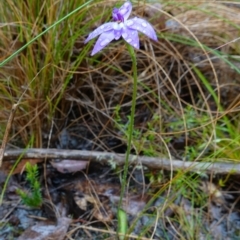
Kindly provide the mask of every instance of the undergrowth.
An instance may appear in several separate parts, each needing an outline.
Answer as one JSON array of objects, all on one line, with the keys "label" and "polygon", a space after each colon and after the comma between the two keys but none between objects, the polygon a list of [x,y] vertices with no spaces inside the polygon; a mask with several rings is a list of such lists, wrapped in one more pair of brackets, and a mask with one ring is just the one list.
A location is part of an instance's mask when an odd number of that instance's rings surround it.
[{"label": "undergrowth", "polygon": [[39,173],[37,165],[32,165],[28,162],[25,167],[26,169],[26,179],[30,186],[30,188],[29,192],[19,189],[17,189],[17,193],[21,198],[22,202],[26,205],[30,207],[40,207],[42,203],[43,199],[42,200],[41,188],[39,180]]}]

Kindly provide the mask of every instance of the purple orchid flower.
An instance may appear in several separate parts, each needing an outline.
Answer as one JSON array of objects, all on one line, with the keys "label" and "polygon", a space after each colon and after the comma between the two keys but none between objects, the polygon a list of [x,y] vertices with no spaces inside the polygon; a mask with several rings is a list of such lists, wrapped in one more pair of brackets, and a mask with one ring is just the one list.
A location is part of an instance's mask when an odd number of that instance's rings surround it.
[{"label": "purple orchid flower", "polygon": [[89,42],[92,39],[100,35],[92,51],[91,56],[92,56],[101,50],[114,39],[117,40],[121,37],[123,37],[125,41],[134,47],[134,48],[139,49],[139,42],[138,31],[139,31],[146,35],[153,40],[157,41],[157,36],[152,26],[145,20],[137,17],[127,20],[132,10],[132,5],[128,0],[118,9],[114,8],[112,12],[113,22],[106,23],[100,26],[91,33],[90,33],[88,37],[85,41],[85,43]]}]

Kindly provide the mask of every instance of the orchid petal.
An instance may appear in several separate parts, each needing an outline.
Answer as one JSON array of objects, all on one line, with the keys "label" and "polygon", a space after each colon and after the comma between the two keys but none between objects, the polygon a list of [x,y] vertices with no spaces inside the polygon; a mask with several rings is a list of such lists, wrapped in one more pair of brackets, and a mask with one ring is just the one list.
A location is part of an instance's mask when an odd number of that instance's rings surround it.
[{"label": "orchid petal", "polygon": [[114,30],[110,30],[110,31],[102,33],[98,39],[95,45],[91,54],[91,56],[92,56],[101,50],[115,38]]},{"label": "orchid petal", "polygon": [[128,28],[136,30],[141,32],[150,38],[156,41],[157,41],[157,36],[154,29],[153,28],[146,20],[136,17],[135,18],[127,20],[125,23],[125,26]]},{"label": "orchid petal", "polygon": [[119,12],[123,17],[125,21],[126,21],[131,13],[132,9],[132,5],[131,2],[128,1],[126,2],[120,7]]},{"label": "orchid petal", "polygon": [[130,29],[128,28],[124,28],[123,31],[122,36],[125,40],[125,41],[131,45],[135,48],[139,49],[139,39],[137,30]]},{"label": "orchid petal", "polygon": [[92,39],[103,33],[107,31],[112,30],[117,23],[115,22],[108,22],[110,23],[106,23],[100,26],[92,32],[90,33],[88,37],[84,42],[85,43],[89,42]]}]

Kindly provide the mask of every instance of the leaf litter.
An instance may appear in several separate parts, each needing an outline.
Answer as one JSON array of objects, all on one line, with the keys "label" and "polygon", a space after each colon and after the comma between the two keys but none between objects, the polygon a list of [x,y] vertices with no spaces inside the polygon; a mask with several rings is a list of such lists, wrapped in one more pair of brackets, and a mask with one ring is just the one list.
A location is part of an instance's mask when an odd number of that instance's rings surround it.
[{"label": "leaf litter", "polygon": [[[109,167],[82,161],[65,160],[53,161],[45,165],[39,164],[44,203],[39,208],[31,209],[21,204],[20,199],[16,192],[17,187],[28,191],[29,187],[26,183],[26,173],[21,173],[25,165],[20,165],[13,173],[9,182],[3,203],[0,207],[1,223],[0,238],[33,239],[63,239],[69,237],[76,239],[104,239],[112,237],[116,229],[116,209],[118,205],[120,188],[119,178],[114,170]],[[132,238],[163,239],[234,239],[240,236],[239,194],[237,177],[230,177],[227,181],[233,185],[219,187],[219,179],[227,176],[217,176],[213,178],[200,175],[201,185],[194,194],[199,194],[205,199],[203,203],[197,201],[193,203],[190,196],[192,192],[176,190],[170,191],[170,195],[164,186],[168,181],[169,171],[164,171],[152,181],[142,175],[143,170],[145,175],[150,174],[154,178],[157,174],[147,169],[139,169],[132,168],[129,177],[129,188],[124,199],[124,209],[128,214],[129,225],[132,231]],[[102,65],[87,67],[92,68],[91,78],[81,73],[87,70],[83,63],[79,68],[63,97],[61,110],[56,117],[50,147],[61,149],[71,149],[125,152],[126,148],[126,143],[123,132],[114,124],[113,118],[118,113],[121,117],[121,123],[125,128],[128,122],[127,115],[131,106],[129,98],[131,91],[131,85],[126,74],[123,79],[114,68],[110,68],[103,63],[113,58],[115,66],[120,67],[125,73],[131,73],[127,60],[127,54],[124,50],[112,49],[98,58]],[[214,55],[205,56],[199,48],[177,43],[173,46],[167,39],[161,42],[152,44],[157,61],[161,63],[164,69],[171,78],[173,85],[166,81],[167,77],[152,63],[150,55],[138,52],[139,81],[143,84],[139,91],[140,96],[137,102],[136,127],[143,136],[146,132],[148,122],[153,121],[152,129],[158,132],[160,127],[156,125],[153,119],[154,112],[159,110],[153,94],[146,94],[146,88],[153,89],[157,94],[160,88],[164,98],[176,113],[180,112],[181,106],[173,90],[177,90],[178,95],[183,102],[207,109],[204,104],[218,108],[213,100],[208,96],[202,101],[203,96],[201,92],[207,93],[203,86],[199,85],[193,79],[197,76],[191,76],[192,72],[185,65],[188,61],[197,64],[201,70],[209,76],[213,87],[216,83],[216,74],[219,82],[221,99],[227,108],[238,102],[239,88],[239,75],[221,59],[214,59]],[[145,12],[141,5],[137,11],[150,16],[153,11],[156,16],[152,23],[166,20],[165,30],[162,25],[157,25],[159,30],[163,30],[170,34],[175,33],[189,37],[189,32],[184,26],[191,30],[200,41],[209,47],[216,48],[222,45],[222,34],[229,35],[229,41],[237,36],[236,28],[229,25],[225,18],[239,24],[239,8],[217,3],[206,3],[195,9],[187,10],[181,7],[168,6],[161,6],[164,11],[171,12],[174,18],[150,8]],[[196,142],[184,133],[173,136],[169,144],[169,148],[177,142],[181,143],[179,149],[175,148],[172,154],[176,153],[183,159],[184,146],[187,140],[192,146]],[[164,110],[163,120],[171,124],[166,133],[174,135],[177,131],[172,128],[176,121],[172,115]],[[238,42],[231,42],[220,50],[225,54],[236,51]],[[132,150],[137,154],[144,154],[146,141],[139,147],[136,141]],[[0,177],[2,187],[9,171],[7,166],[3,166]],[[160,153],[163,149],[161,137],[155,136],[156,148]],[[142,44],[141,49],[151,52],[151,48],[147,41]],[[214,15],[205,14],[206,9],[223,17],[217,19]],[[236,81],[234,89],[228,81],[229,76]],[[119,113],[114,112],[114,107],[118,104],[122,105]],[[43,145],[47,147],[49,133],[45,139],[43,135]],[[100,237],[101,229],[108,229]],[[209,65],[209,58],[214,67],[214,71]],[[200,129],[196,138],[202,135]],[[87,81],[78,81],[84,77]],[[161,79],[160,86],[157,80]]]}]

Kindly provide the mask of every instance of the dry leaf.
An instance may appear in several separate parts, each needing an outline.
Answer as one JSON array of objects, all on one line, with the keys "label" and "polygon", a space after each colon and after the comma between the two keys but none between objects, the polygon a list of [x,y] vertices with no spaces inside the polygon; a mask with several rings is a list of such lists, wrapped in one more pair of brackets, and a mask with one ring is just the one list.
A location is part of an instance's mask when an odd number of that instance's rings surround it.
[{"label": "dry leaf", "polygon": [[59,161],[51,161],[51,165],[59,171],[59,172],[64,173],[70,173],[79,171],[83,170],[87,167],[88,161],[69,160],[68,160],[63,160]]},{"label": "dry leaf", "polygon": [[56,239],[60,240],[64,239],[69,226],[72,220],[68,218],[64,217],[63,218],[59,218],[57,221],[57,224],[49,224],[49,222],[42,222],[33,226],[32,226],[25,231],[23,233],[18,239],[19,240],[37,240]]},{"label": "dry leaf", "polygon": [[[13,174],[18,174],[18,173],[22,174],[25,170],[25,166],[28,161],[31,165],[34,165],[43,161],[43,159],[22,159],[18,164],[16,168],[14,170],[12,174],[15,175]],[[8,175],[10,172],[15,162],[11,161],[4,161],[2,164],[1,170],[6,174]]]}]

